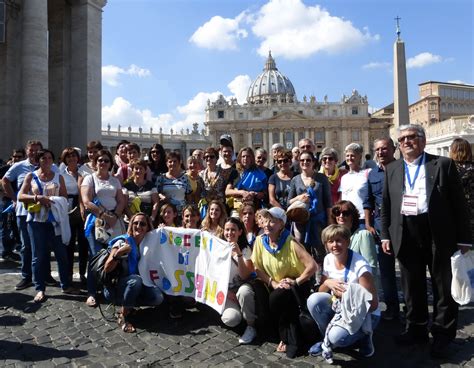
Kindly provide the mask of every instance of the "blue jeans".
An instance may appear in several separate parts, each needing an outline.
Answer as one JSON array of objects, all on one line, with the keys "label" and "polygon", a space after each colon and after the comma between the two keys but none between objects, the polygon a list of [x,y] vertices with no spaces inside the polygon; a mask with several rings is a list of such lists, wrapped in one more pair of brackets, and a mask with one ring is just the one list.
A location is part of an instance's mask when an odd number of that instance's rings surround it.
[{"label": "blue jeans", "polygon": [[[332,309],[331,295],[328,293],[319,292],[311,294],[307,301],[307,307],[313,319],[315,320],[322,335],[325,336],[328,325],[335,313]],[[352,335],[344,328],[337,326],[333,326],[330,330],[327,337],[332,347],[347,347],[352,345],[366,336],[366,334],[361,329]],[[375,329],[381,317],[371,313],[365,318],[372,318],[372,329]]]},{"label": "blue jeans", "polygon": [[0,238],[3,247],[2,256],[5,256],[12,253],[15,245],[14,236],[12,229],[8,229],[8,214],[2,214],[3,210],[11,204],[11,200],[0,200]]},{"label": "blue jeans", "polygon": [[120,278],[116,288],[104,288],[104,295],[107,300],[117,305],[121,305],[126,308],[132,308],[138,306],[155,306],[159,305],[163,302],[164,298],[162,291],[157,287],[150,287],[143,285],[141,277],[135,274]]},{"label": "blue jeans", "polygon": [[[89,261],[90,261],[92,257],[96,255],[102,248],[103,250],[103,245],[95,240],[94,231],[93,229],[91,233],[88,237],[87,235],[87,239],[89,246]],[[88,265],[87,280],[87,287],[88,295],[91,296],[96,296],[97,289],[96,286],[96,281],[94,276],[92,272],[91,273]]]},{"label": "blue jeans", "polygon": [[[26,216],[17,216],[17,225],[20,233],[21,245],[21,252],[20,250],[21,260],[22,263],[21,268],[22,278],[26,280],[32,280],[32,252],[30,238],[27,227],[26,220]],[[22,205],[22,203],[17,203],[17,205]]]},{"label": "blue jeans", "polygon": [[50,242],[51,244],[57,261],[61,287],[64,290],[70,286],[68,275],[68,262],[66,245],[62,244],[61,236],[55,235],[54,228],[51,222],[36,222],[32,221],[27,224],[28,231],[31,241],[32,263],[32,268],[34,277],[35,289],[38,291],[45,291],[45,280],[50,273],[50,257],[51,251]]}]

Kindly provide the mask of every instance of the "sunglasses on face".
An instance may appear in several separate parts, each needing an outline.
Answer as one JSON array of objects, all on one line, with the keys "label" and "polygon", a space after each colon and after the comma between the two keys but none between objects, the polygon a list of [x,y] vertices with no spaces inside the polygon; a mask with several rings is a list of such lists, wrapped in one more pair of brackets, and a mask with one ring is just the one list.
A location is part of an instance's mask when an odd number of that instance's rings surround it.
[{"label": "sunglasses on face", "polygon": [[313,161],[310,159],[300,159],[299,161],[303,163],[309,162],[310,163]]},{"label": "sunglasses on face", "polygon": [[211,155],[203,157],[205,158],[205,160],[215,159],[215,156],[214,155]]},{"label": "sunglasses on face", "polygon": [[110,163],[110,160],[108,159],[98,159],[97,162],[100,163]]},{"label": "sunglasses on face", "polygon": [[322,161],[334,161],[334,158],[329,156],[330,157],[324,157],[323,156]]},{"label": "sunglasses on face", "polygon": [[338,217],[342,215],[344,217],[349,217],[351,214],[352,213],[348,210],[341,210],[336,208],[332,210],[332,214],[336,217]]},{"label": "sunglasses on face", "polygon": [[405,141],[405,140],[412,141],[413,141],[419,137],[420,136],[416,134],[413,134],[404,136],[398,138],[398,142],[401,143]]},{"label": "sunglasses on face", "polygon": [[278,165],[279,164],[288,163],[289,161],[289,159],[279,159],[281,160],[277,160]]},{"label": "sunglasses on face", "polygon": [[134,226],[138,226],[143,227],[147,226],[147,223],[143,221],[135,221],[132,223]]}]

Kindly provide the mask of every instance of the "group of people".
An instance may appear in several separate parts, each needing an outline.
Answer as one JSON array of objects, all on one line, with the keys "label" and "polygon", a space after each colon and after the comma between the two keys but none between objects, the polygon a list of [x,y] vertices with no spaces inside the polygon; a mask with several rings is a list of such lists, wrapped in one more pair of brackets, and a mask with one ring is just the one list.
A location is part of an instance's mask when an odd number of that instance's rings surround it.
[{"label": "group of people", "polygon": [[[457,248],[466,253],[472,244],[474,181],[471,147],[468,142],[456,138],[451,147],[451,159],[431,155],[424,152],[427,136],[420,125],[400,126],[398,140],[401,159],[395,160],[396,145],[389,137],[377,139],[373,146],[375,166],[370,163],[362,164],[363,146],[353,142],[344,149],[344,162],[340,164],[338,152],[333,148],[325,148],[316,156],[313,141],[305,137],[289,152],[280,143],[272,146],[273,167],[267,167],[268,153],[263,149],[242,148],[235,156],[232,138],[225,134],[220,137],[220,147],[197,150],[184,163],[179,152],[166,152],[160,144],[153,144],[145,161],[137,144],[121,140],[113,154],[98,141],[88,142],[85,161],[76,147],[65,148],[55,165],[55,154],[36,141],[28,141],[23,161],[13,162],[3,174],[2,257],[15,259],[12,227],[17,229],[21,239],[21,280],[15,288],[21,290],[34,285],[37,292],[34,301],[40,303],[46,299],[46,285],[57,284],[50,271],[50,252],[55,252],[62,291],[68,294],[79,293],[72,285],[74,253],[78,249],[80,280],[87,288],[87,306],[97,307],[97,283],[88,267],[88,261],[104,247],[112,249],[104,269],[112,273],[120,263],[123,271],[117,286],[104,290],[104,295],[122,305],[119,322],[124,332],[136,331],[129,317],[137,305],[159,305],[168,297],[171,318],[179,318],[189,301],[165,296],[159,288],[143,285],[138,269],[141,242],[147,232],[161,226],[203,229],[229,242],[232,256],[228,297],[221,318],[225,326],[234,327],[244,321],[247,327],[238,342],[248,345],[258,334],[276,334],[280,341],[277,350],[293,357],[309,347],[310,354],[320,354],[331,364],[334,348],[357,345],[361,355],[367,357],[374,354],[372,334],[380,319],[398,319],[400,308],[395,272],[395,256],[399,261],[407,322],[406,331],[396,339],[400,345],[428,342],[428,319],[426,265],[431,274],[435,306],[431,326],[433,356],[441,356],[456,334],[457,307],[450,294],[450,257]],[[319,341],[309,341],[300,314],[307,310],[319,332]],[[380,313],[378,287],[387,309]],[[16,225],[10,221],[16,215]]]}]

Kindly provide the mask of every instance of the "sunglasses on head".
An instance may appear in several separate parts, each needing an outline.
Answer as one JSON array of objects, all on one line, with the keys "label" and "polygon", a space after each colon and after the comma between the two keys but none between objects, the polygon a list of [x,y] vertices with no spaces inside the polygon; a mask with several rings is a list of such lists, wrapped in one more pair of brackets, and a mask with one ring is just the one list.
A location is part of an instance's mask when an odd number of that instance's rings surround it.
[{"label": "sunglasses on head", "polygon": [[136,226],[140,226],[143,227],[147,226],[147,223],[143,221],[134,221],[132,224]]},{"label": "sunglasses on head", "polygon": [[281,159],[277,160],[278,165],[279,164],[288,163],[289,161],[289,159],[285,158],[286,159]]},{"label": "sunglasses on head", "polygon": [[351,213],[349,210],[341,210],[337,208],[336,208],[332,210],[332,213],[335,217],[339,217],[341,215],[344,217],[348,217],[352,214]]}]

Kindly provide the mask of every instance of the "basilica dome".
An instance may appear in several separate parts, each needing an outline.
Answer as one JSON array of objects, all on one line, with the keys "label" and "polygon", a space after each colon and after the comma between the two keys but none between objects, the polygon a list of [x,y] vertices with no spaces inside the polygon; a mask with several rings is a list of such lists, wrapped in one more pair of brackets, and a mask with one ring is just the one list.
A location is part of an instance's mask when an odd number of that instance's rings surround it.
[{"label": "basilica dome", "polygon": [[284,75],[278,71],[274,60],[270,51],[262,73],[254,80],[249,88],[247,99],[248,104],[256,104],[284,102],[289,103],[296,102],[296,96],[294,88],[290,80]]}]

